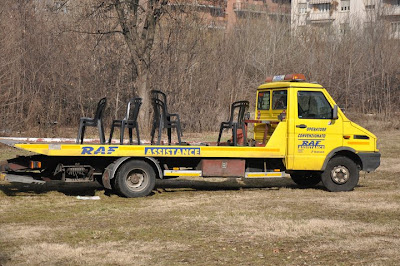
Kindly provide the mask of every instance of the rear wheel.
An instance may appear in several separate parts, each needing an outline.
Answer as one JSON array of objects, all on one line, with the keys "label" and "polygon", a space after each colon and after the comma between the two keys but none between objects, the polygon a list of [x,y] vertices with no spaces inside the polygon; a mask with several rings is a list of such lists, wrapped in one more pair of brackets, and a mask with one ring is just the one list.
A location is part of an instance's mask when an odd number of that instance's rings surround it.
[{"label": "rear wheel", "polygon": [[307,188],[316,186],[321,180],[321,173],[319,172],[295,172],[290,174],[291,177],[294,182],[301,187]]},{"label": "rear wheel", "polygon": [[152,167],[147,163],[143,161],[136,160],[132,160],[126,162],[121,166],[117,172],[114,185],[117,192],[124,196],[129,198],[136,197],[141,197],[146,196],[150,194],[155,185],[155,173]]},{"label": "rear wheel", "polygon": [[358,183],[359,179],[359,170],[357,164],[352,160],[346,157],[338,156],[333,158],[329,161],[325,170],[322,175],[322,182],[326,188],[330,191],[334,192],[345,191],[349,191],[353,190]]}]

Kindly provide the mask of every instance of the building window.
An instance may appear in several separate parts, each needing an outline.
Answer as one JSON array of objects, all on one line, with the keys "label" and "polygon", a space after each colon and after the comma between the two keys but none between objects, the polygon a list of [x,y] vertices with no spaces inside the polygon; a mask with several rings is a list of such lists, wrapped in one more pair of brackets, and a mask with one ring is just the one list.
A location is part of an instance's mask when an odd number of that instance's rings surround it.
[{"label": "building window", "polygon": [[349,31],[349,24],[347,23],[342,23],[341,25],[340,23],[339,29],[339,33],[343,35],[347,34]]},{"label": "building window", "polygon": [[348,0],[343,0],[345,1],[341,1],[341,11],[349,11],[350,9],[350,1]]},{"label": "building window", "polygon": [[326,12],[330,11],[331,5],[330,3],[324,3],[322,4],[317,4],[313,6],[314,10],[321,12]]},{"label": "building window", "polygon": [[398,22],[392,22],[391,25],[391,30],[393,34],[399,34],[400,32],[400,21],[396,21]]},{"label": "building window", "polygon": [[307,3],[299,3],[298,5],[300,15],[301,14],[305,14],[307,11]]},{"label": "building window", "polygon": [[367,10],[374,10],[375,8],[375,4],[368,4],[370,5],[366,5],[365,8]]}]

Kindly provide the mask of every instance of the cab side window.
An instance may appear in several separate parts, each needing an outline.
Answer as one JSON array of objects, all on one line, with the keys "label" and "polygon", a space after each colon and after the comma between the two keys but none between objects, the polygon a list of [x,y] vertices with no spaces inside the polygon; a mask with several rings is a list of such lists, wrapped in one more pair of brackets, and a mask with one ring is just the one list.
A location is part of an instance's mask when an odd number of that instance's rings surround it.
[{"label": "cab side window", "polygon": [[264,92],[259,92],[258,95],[258,100],[257,109],[260,110],[269,110],[270,108],[270,91],[266,91]]},{"label": "cab side window", "polygon": [[273,110],[287,109],[287,91],[285,90],[281,90],[279,91],[273,91],[272,100],[272,104]]},{"label": "cab side window", "polygon": [[325,97],[322,92],[314,91],[298,91],[298,117],[302,119],[332,119],[332,115],[333,111],[331,106]]}]

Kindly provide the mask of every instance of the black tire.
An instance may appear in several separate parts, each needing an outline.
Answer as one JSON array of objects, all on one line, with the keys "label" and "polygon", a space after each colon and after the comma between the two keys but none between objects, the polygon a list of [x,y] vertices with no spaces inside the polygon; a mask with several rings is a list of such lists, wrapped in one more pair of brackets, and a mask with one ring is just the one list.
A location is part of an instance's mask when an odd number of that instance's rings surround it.
[{"label": "black tire", "polygon": [[129,198],[138,197],[143,197],[149,195],[153,189],[155,185],[155,173],[153,169],[149,164],[144,161],[136,160],[131,160],[124,163],[118,170],[115,179],[115,190],[121,195]]},{"label": "black tire", "polygon": [[328,163],[326,168],[321,177],[323,185],[331,192],[350,191],[358,184],[359,178],[359,169],[357,165],[354,161],[349,158],[341,156],[338,156],[331,159]]},{"label": "black tire", "polygon": [[321,182],[321,173],[319,172],[293,172],[295,173],[291,173],[290,175],[293,181],[298,185],[303,188],[309,188],[314,187],[319,183]]}]

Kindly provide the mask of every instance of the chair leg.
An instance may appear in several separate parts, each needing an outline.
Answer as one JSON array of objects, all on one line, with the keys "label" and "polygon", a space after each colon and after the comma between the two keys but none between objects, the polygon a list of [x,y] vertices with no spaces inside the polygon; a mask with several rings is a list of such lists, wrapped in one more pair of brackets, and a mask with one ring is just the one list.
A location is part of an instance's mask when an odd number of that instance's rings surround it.
[{"label": "chair leg", "polygon": [[111,144],[114,131],[114,126],[115,128],[114,122],[111,127],[110,135],[108,143]]},{"label": "chair leg", "polygon": [[237,146],[237,123],[234,123],[232,129],[233,142],[233,146]]},{"label": "chair leg", "polygon": [[158,133],[158,138],[157,145],[160,145],[161,143],[162,129],[164,128],[160,125],[159,124]]},{"label": "chair leg", "polygon": [[132,136],[132,127],[130,127],[128,128],[129,134],[129,143],[132,144],[133,143]]},{"label": "chair leg", "polygon": [[168,145],[171,145],[172,139],[172,128],[168,127],[170,128],[167,128],[168,140]]},{"label": "chair leg", "polygon": [[79,126],[78,133],[76,141],[77,144],[82,143],[81,140],[82,135],[83,123],[84,122],[80,121]]},{"label": "chair leg", "polygon": [[100,119],[97,123],[98,131],[99,129],[100,142],[101,144],[105,144],[105,137],[103,125],[101,120]]},{"label": "chair leg", "polygon": [[83,125],[81,132],[81,135],[80,144],[83,144],[84,138],[86,127],[86,125]]},{"label": "chair leg", "polygon": [[125,128],[125,124],[126,123],[122,122],[120,128],[120,145],[123,145],[124,135]]},{"label": "chair leg", "polygon": [[246,127],[244,123],[242,123],[241,128],[242,128],[243,140],[243,146],[247,146],[247,136]]},{"label": "chair leg", "polygon": [[179,145],[181,145],[181,129],[179,123],[176,128],[177,132],[178,140]]},{"label": "chair leg", "polygon": [[140,140],[139,127],[137,122],[135,126],[136,130],[137,137],[138,143],[139,146],[140,144]]},{"label": "chair leg", "polygon": [[217,146],[221,145],[220,144],[220,142],[222,135],[223,129],[224,129],[222,125],[221,125],[219,133],[218,141],[217,142]]}]

